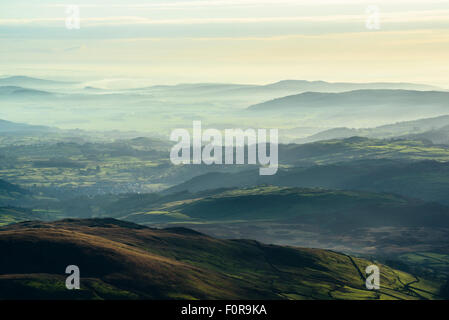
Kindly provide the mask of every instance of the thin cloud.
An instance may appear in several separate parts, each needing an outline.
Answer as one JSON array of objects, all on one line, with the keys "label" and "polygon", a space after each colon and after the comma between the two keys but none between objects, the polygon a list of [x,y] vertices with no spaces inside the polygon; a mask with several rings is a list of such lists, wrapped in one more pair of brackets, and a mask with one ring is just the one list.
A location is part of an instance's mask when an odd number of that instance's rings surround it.
[{"label": "thin cloud", "polygon": [[[244,24],[259,23],[305,22],[317,22],[315,23],[326,22],[347,23],[364,21],[366,18],[366,14],[355,14],[353,15],[338,15],[304,16],[286,17],[282,16],[270,17],[246,17],[242,18],[230,17],[200,18],[160,19],[154,19],[138,16],[122,16],[100,17],[89,17],[85,18],[81,17],[81,21],[89,26],[112,25],[181,25],[204,24],[231,24],[240,23]],[[419,22],[449,22],[449,10],[428,10],[423,11],[389,12],[381,13],[380,18],[382,22],[390,23]],[[17,25],[61,22],[66,18],[13,18],[11,19],[0,19],[0,25]]]},{"label": "thin cloud", "polygon": [[[286,5],[299,6],[311,6],[346,5],[368,5],[373,4],[371,0],[316,0],[312,1],[308,0],[204,0],[202,1],[187,1],[144,3],[129,3],[125,4],[111,3],[104,4],[96,3],[90,3],[80,4],[80,7],[93,8],[156,8],[161,9],[199,7],[223,7],[246,6]],[[394,0],[395,4],[422,4],[422,0]],[[434,4],[449,3],[449,0],[427,0],[426,4]],[[376,0],[375,5],[387,4],[391,4],[391,0]],[[43,6],[50,7],[64,7],[67,5],[61,4],[49,4]]]}]

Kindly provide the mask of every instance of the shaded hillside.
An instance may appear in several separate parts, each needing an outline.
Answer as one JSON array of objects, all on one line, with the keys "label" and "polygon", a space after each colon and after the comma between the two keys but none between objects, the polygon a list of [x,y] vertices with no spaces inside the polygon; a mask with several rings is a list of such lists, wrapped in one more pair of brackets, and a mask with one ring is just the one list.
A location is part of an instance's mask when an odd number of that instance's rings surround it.
[{"label": "shaded hillside", "polygon": [[434,145],[430,141],[397,139],[373,139],[361,137],[352,137],[344,139],[336,139],[304,144],[297,144],[279,145],[279,160],[281,164],[298,165],[326,164],[365,159],[391,159],[414,160],[428,160],[449,161],[449,146],[441,145]]},{"label": "shaded hillside", "polygon": [[123,215],[124,198],[120,200],[117,204],[124,219],[148,225],[166,226],[171,225],[185,226],[221,238],[249,238],[264,242],[305,247],[314,247],[361,254],[392,255],[403,252],[430,251],[449,254],[447,239],[449,235],[449,207],[440,204],[421,201],[390,194],[349,191],[262,186],[244,189],[205,191],[195,194],[184,192],[170,195],[165,198],[142,201],[139,206],[129,210],[130,214]]},{"label": "shaded hillside", "polygon": [[16,204],[21,201],[25,201],[30,200],[32,196],[31,192],[16,185],[0,179],[0,206],[5,206],[11,204]]},{"label": "shaded hillside", "polygon": [[162,217],[167,214],[167,218],[193,222],[203,222],[262,221],[308,224],[326,229],[330,231],[348,230],[358,228],[390,226],[419,227],[449,227],[449,207],[434,203],[428,203],[421,201],[388,194],[383,194],[353,191],[341,191],[317,189],[291,188],[269,186],[244,189],[233,189],[209,196],[197,196],[190,199],[170,202],[151,208],[146,212],[139,212],[128,215],[126,219],[139,222],[152,221],[152,217]]},{"label": "shaded hillside", "polygon": [[297,168],[281,168],[274,176],[260,176],[258,170],[250,170],[237,173],[227,173],[215,172],[197,176],[186,182],[168,189],[164,193],[175,193],[186,191],[193,193],[210,189],[248,187],[260,185],[270,185],[294,187],[318,187],[334,189],[359,190],[394,193],[429,201],[435,201],[449,205],[449,166],[449,162],[423,161],[416,162],[381,159],[377,160],[364,160]]},{"label": "shaded hillside", "polygon": [[4,180],[1,180],[0,178],[0,195],[7,195],[20,194],[24,195],[25,194],[29,194],[29,191],[26,190],[16,185],[10,183]]},{"label": "shaded hillside", "polygon": [[21,123],[17,123],[4,120],[0,120],[0,133],[4,134],[7,133],[35,133],[44,132],[42,133],[49,132],[57,132],[58,130],[57,128],[53,128],[44,126],[38,126]]},{"label": "shaded hillside", "polygon": [[25,204],[29,204],[35,201],[34,195],[28,190],[22,188],[16,185],[0,179],[0,226],[23,221],[46,219],[49,217],[47,213],[34,211],[28,208],[22,208]]},{"label": "shaded hillside", "polygon": [[449,125],[446,125],[446,126],[439,128],[420,133],[415,133],[405,136],[405,138],[412,139],[418,139],[431,141],[436,144],[442,144],[449,145]]},{"label": "shaded hillside", "polygon": [[[5,299],[142,299],[355,299],[436,299],[440,284],[380,265],[382,290],[376,292],[365,290],[364,268],[373,262],[324,250],[295,248],[266,245],[250,240],[218,240],[184,228],[152,229],[112,219],[96,219],[92,220],[68,220],[50,223],[26,222],[0,229],[0,298]],[[81,291],[69,291],[64,288],[66,266],[74,264],[80,268],[81,278]]]},{"label": "shaded hillside", "polygon": [[7,206],[9,207],[0,207],[0,226],[6,225],[19,222],[33,220],[39,220],[45,218],[45,215],[40,214],[33,211],[29,209]]}]

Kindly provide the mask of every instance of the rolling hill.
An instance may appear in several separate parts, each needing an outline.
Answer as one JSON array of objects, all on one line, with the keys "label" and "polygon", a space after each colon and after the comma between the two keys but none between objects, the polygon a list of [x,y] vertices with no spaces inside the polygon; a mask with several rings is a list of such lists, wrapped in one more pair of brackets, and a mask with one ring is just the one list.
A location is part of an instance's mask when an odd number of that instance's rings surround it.
[{"label": "rolling hill", "polygon": [[265,88],[276,89],[280,88],[285,89],[297,89],[299,88],[303,91],[333,92],[340,92],[357,90],[368,89],[391,89],[414,90],[423,90],[427,91],[432,90],[441,90],[441,88],[429,85],[418,84],[410,83],[384,82],[362,83],[335,82],[317,81],[294,80],[284,80],[263,86]]},{"label": "rolling hill", "polygon": [[44,210],[34,210],[30,208],[37,200],[35,196],[28,190],[0,179],[0,226],[23,221],[34,220],[49,219],[51,215],[50,215]]},{"label": "rolling hill", "polygon": [[406,136],[405,137],[405,138],[412,139],[418,139],[431,141],[436,144],[442,144],[449,145],[449,125],[440,128],[436,128],[425,132],[419,133],[413,133]]},{"label": "rolling hill", "polygon": [[21,195],[29,194],[29,191],[26,190],[20,187],[3,180],[0,179],[0,195],[5,196],[16,194],[23,194]]},{"label": "rolling hill", "polygon": [[20,222],[34,220],[39,220],[45,217],[44,216],[32,211],[31,209],[20,208],[18,207],[6,206],[8,207],[0,207],[0,226],[2,226]]},{"label": "rolling hill", "polygon": [[169,202],[153,208],[147,212],[139,212],[128,215],[124,218],[132,221],[141,222],[166,214],[168,218],[174,218],[185,221],[194,222],[268,221],[273,221],[287,223],[307,224],[333,231],[349,230],[357,228],[392,226],[417,227],[444,227],[449,228],[449,208],[439,204],[420,201],[390,194],[384,194],[354,191],[343,191],[319,189],[295,188],[267,186],[239,189],[231,189],[207,196],[201,197],[194,196],[190,199]]},{"label": "rolling hill", "polygon": [[43,79],[26,76],[16,75],[14,76],[4,77],[0,78],[0,86],[16,86],[23,87],[38,88],[55,87],[74,84],[74,82],[58,81]]},{"label": "rolling hill", "polygon": [[35,125],[31,125],[23,123],[18,123],[4,120],[0,119],[0,134],[9,133],[30,133],[53,132],[57,132],[58,130],[57,128],[44,126]]},{"label": "rolling hill", "polygon": [[437,107],[441,107],[441,110],[447,109],[449,98],[449,92],[431,91],[395,90],[383,89],[385,90],[359,90],[337,93],[307,92],[276,99],[258,104],[248,107],[249,111],[266,111],[277,112],[285,110],[293,110],[310,109],[326,107],[362,108],[370,106],[373,107],[383,107],[388,106],[397,108],[400,107],[407,107],[407,108],[428,106]]},{"label": "rolling hill", "polygon": [[185,226],[221,238],[249,238],[264,242],[286,245],[325,248],[344,252],[379,255],[390,255],[401,252],[430,251],[448,254],[449,250],[446,239],[449,235],[449,207],[437,203],[427,202],[386,193],[374,193],[370,192],[265,186],[244,188],[208,190],[198,193],[183,192],[156,199],[143,196],[133,207],[126,206],[126,197],[108,206],[117,208],[116,216],[126,220],[147,225],[170,226]]},{"label": "rolling hill", "polygon": [[423,160],[449,161],[449,147],[445,145],[435,145],[429,141],[423,140],[397,139],[375,139],[363,137],[350,137],[350,138],[319,141],[312,143],[279,145],[279,160],[281,164],[299,166],[308,166],[316,164],[326,164],[366,159],[388,159],[418,161]]},{"label": "rolling hill", "polygon": [[23,201],[30,198],[32,196],[31,192],[16,185],[0,179],[0,206],[6,206],[10,204],[15,204],[18,202]]},{"label": "rolling hill", "polygon": [[45,91],[27,88],[16,86],[0,86],[0,95],[3,99],[14,98],[20,98],[24,99],[34,97],[38,98],[39,97],[47,97],[52,95],[52,93]]},{"label": "rolling hill", "polygon": [[198,176],[164,191],[164,194],[172,194],[186,191],[194,193],[210,189],[252,187],[259,185],[271,185],[289,187],[318,187],[331,189],[362,190],[368,191],[393,193],[429,201],[434,201],[449,205],[447,194],[449,187],[449,163],[433,161],[418,161],[414,162],[397,160],[380,159],[376,160],[363,160],[305,167],[282,168],[278,170],[277,174],[272,176],[260,176],[258,170],[249,170],[236,173],[213,172]]},{"label": "rolling hill", "polygon": [[358,129],[342,127],[340,128],[334,128],[319,132],[304,138],[295,140],[295,143],[307,143],[325,140],[349,138],[354,136],[374,138],[400,138],[416,140],[418,139],[431,141],[432,143],[439,144],[447,144],[449,140],[449,115],[403,122],[371,128]]},{"label": "rolling hill", "polygon": [[[365,290],[364,268],[373,262],[330,251],[266,245],[252,240],[219,240],[184,228],[152,229],[113,219],[91,219],[87,220],[65,220],[51,223],[33,222],[24,222],[0,229],[0,299],[237,299],[434,299],[439,297],[441,284],[378,264],[381,271],[381,289],[377,291]],[[64,286],[66,276],[64,272],[67,265],[76,265],[80,268],[81,290],[66,290]]]},{"label": "rolling hill", "polygon": [[238,101],[239,108],[244,108],[249,104],[253,104],[260,103],[264,101],[307,92],[337,93],[355,90],[380,90],[384,89],[389,90],[443,91],[443,89],[433,86],[409,83],[334,83],[322,81],[290,80],[284,80],[263,85],[247,84],[217,83],[191,83],[172,85],[158,85],[133,89],[122,90],[125,92],[132,92],[150,94],[157,97],[171,98],[181,98],[185,101],[194,97],[196,101],[207,100],[212,98],[215,103],[218,101],[227,101],[228,105]]},{"label": "rolling hill", "polygon": [[324,92],[340,92],[356,90],[369,89],[375,90],[377,89],[420,90],[424,91],[437,90],[443,89],[433,86],[420,84],[406,83],[348,83],[338,82],[334,83],[323,81],[289,80],[282,80],[277,82],[264,85],[232,84],[220,83],[199,83],[171,85],[162,86],[162,85],[133,89],[130,90],[142,90],[155,93],[169,92],[173,94],[184,95],[206,95],[210,94],[236,96],[245,96],[249,97],[256,96],[274,96],[272,97],[301,93],[309,91]]}]

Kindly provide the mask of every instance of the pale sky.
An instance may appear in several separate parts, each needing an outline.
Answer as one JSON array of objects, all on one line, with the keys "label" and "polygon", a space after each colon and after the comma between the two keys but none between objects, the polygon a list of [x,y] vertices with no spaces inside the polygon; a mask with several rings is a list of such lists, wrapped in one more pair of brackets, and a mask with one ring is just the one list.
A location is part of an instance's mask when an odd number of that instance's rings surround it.
[{"label": "pale sky", "polygon": [[[21,74],[46,78],[107,79],[142,79],[150,84],[169,84],[191,82],[267,83],[287,79],[365,82],[380,81],[402,81],[435,84],[449,89],[449,1],[424,0],[420,1],[404,0],[373,1],[337,0],[156,0],[149,1],[133,0],[87,0],[83,1],[21,0],[8,1],[0,0],[0,76]],[[66,29],[66,5],[78,5],[80,10],[80,29]],[[372,9],[379,8],[379,29],[367,29],[366,22]]]}]

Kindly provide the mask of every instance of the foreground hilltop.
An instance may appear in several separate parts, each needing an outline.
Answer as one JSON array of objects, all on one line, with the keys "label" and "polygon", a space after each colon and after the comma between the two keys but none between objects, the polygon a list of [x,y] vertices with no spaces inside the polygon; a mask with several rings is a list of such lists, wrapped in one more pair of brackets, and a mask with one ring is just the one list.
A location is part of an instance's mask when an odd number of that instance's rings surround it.
[{"label": "foreground hilltop", "polygon": [[[376,292],[365,289],[364,268],[373,262],[326,250],[297,248],[267,245],[251,240],[219,240],[185,228],[154,229],[128,222],[108,218],[106,219],[65,220],[54,222],[24,222],[0,228],[0,299],[207,299],[438,299],[439,284],[378,264],[381,270],[381,289]],[[78,265],[81,275],[81,290],[65,290],[65,268],[69,265]]]}]

